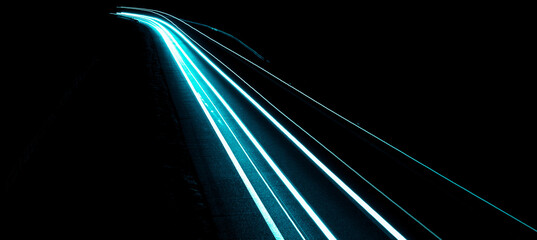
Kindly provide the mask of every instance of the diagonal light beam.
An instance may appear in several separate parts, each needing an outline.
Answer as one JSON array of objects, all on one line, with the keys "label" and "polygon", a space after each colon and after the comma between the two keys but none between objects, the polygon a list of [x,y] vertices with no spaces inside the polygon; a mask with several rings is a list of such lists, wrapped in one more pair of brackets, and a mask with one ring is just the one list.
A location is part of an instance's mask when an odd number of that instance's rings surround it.
[{"label": "diagonal light beam", "polygon": [[[289,84],[265,69],[239,54],[228,48],[211,38],[202,33],[206,37],[219,45],[225,49],[241,58],[271,76],[285,85],[318,105],[336,116],[369,135],[413,161],[428,170],[462,190],[514,220],[537,233],[537,229],[519,219],[502,209],[454,181],[423,163],[391,144],[367,130],[324,105],[298,89]],[[364,179],[366,182],[378,191],[414,220],[437,238],[440,239],[437,235],[409,213],[388,197],[374,186]],[[158,13],[162,13],[172,17],[182,22],[186,25],[193,28],[184,22],[188,20],[180,19],[167,13],[161,11],[143,8],[122,7],[122,8],[143,10]],[[200,31],[194,28],[193,29],[199,32]],[[354,169],[350,168],[352,171],[356,171]],[[340,158],[333,154],[336,158]],[[342,161],[345,165],[347,164]]]},{"label": "diagonal light beam", "polygon": [[[269,113],[219,68],[206,56],[183,34],[179,30],[167,23],[159,19],[154,19],[173,30],[179,36],[207,62],[212,67],[223,77],[253,105],[269,120],[292,142],[305,154],[309,157],[316,166],[320,169],[338,186],[351,198],[376,220],[388,232],[397,239],[406,239],[390,224],[368,204],[325,165],[294,136],[284,127]],[[308,213],[321,229],[326,236],[333,236],[324,224],[312,210],[308,211],[309,206],[305,201],[301,202],[301,196],[283,174],[260,145],[242,123],[238,120],[239,124],[273,169],[284,183],[298,200]],[[204,80],[215,93],[214,87],[204,77]],[[233,112],[232,115],[237,120],[236,116]],[[227,104],[223,105],[228,108]]]},{"label": "diagonal light beam", "polygon": [[225,138],[207,109],[200,94],[196,90],[192,83],[191,78],[196,78],[191,74],[187,74],[187,71],[190,72],[182,57],[175,46],[178,46],[173,37],[162,25],[150,19],[144,18],[136,18],[140,21],[151,27],[158,32],[165,42],[173,57],[179,67],[189,86],[196,97],[196,99],[210,123],[213,129],[217,135],[225,150],[232,162],[235,168],[253,200],[259,210],[272,233],[276,239],[284,239],[282,235],[251,183],[238,161]]},{"label": "diagonal light beam", "polygon": [[[183,57],[198,74],[217,97],[254,145],[258,150],[269,165],[302,207],[314,222],[328,239],[336,239],[335,237],[328,228],[298,191],[279,168],[239,118],[232,109],[218,92],[207,79],[205,76],[193,62],[188,55],[176,41],[172,36],[168,36],[174,43],[175,47],[168,45],[171,50],[175,60],[179,62],[184,61]],[[176,29],[162,20],[152,17],[139,14],[125,13],[118,13],[119,15],[131,17],[145,23],[149,22],[160,26],[165,25],[168,29],[172,29],[176,33],[180,34],[181,38],[184,40],[184,36]],[[230,158],[235,159],[235,157],[230,156]]]}]

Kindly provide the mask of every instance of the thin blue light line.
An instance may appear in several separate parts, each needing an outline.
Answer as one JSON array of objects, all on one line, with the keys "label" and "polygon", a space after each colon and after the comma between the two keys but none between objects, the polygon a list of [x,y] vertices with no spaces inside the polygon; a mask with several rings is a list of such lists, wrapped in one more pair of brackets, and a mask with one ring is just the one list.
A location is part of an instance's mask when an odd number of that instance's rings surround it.
[{"label": "thin blue light line", "polygon": [[[321,230],[325,235],[329,239],[335,239],[335,237],[324,223],[318,216],[301,195],[298,191],[287,178],[266,152],[232,109],[218,92],[196,66],[184,51],[181,47],[177,48],[181,51],[189,63],[193,66],[196,71],[201,77],[213,92],[228,111],[255,146],[266,160],[295,198]],[[175,29],[168,25],[168,27],[175,31]],[[184,41],[184,36],[182,36],[182,37]]]},{"label": "thin blue light line", "polygon": [[186,65],[182,60],[181,56],[178,54],[177,50],[170,46],[170,38],[173,39],[161,25],[149,19],[139,19],[140,21],[145,23],[158,31],[162,38],[164,39],[176,62],[180,68],[189,85],[210,123],[212,127],[225,149],[233,164],[240,176],[247,189],[270,229],[276,239],[284,239],[276,225],[252,185],[239,163],[215,122],[206,108],[201,97],[192,84],[190,79],[184,70],[183,65],[188,69]]},{"label": "thin blue light line", "polygon": [[[185,33],[183,32],[188,38],[201,48],[208,54],[215,59],[224,66],[264,100],[277,111],[316,142],[327,151],[336,158],[359,177],[383,196],[407,215],[421,226],[435,237],[441,239],[438,235],[437,235],[420,221],[406,210],[369,181],[359,173],[323,144],[295,122],[273,104],[260,93],[249,84],[236,73],[221,61],[193,39]],[[134,9],[148,11],[152,12],[162,17],[172,24],[177,27],[173,22],[161,14],[165,14],[174,18],[180,21],[184,24],[197,31],[204,36],[211,40],[215,42],[227,50],[243,58],[243,56],[239,55],[228,48],[224,46],[215,40],[211,38],[184,22],[182,22],[187,20],[176,18],[175,16],[156,10],[136,8],[131,8]],[[129,6],[124,8],[130,8]]]},{"label": "thin blue light line", "polygon": [[[205,24],[184,19],[179,19],[182,21],[188,22],[196,25],[205,27],[222,34],[235,40],[236,41],[248,50],[252,52],[255,56],[259,58],[263,61],[269,61],[264,58],[264,57],[252,48],[246,44],[238,38],[234,36],[233,35],[221,30]],[[161,11],[153,10],[145,8],[130,7],[122,6],[117,7],[119,8],[132,9],[137,10],[148,11],[148,10],[159,15],[163,17],[162,15],[158,14],[159,12],[163,13]]]},{"label": "thin blue light line", "polygon": [[[373,209],[360,197],[353,191],[315,156],[301,143],[278,122],[273,117],[242,89],[211,61],[180,32],[161,20],[156,19],[166,25],[180,36],[186,42],[208,63],[246,98],[260,111],[283,133],[300,149],[324,172],[343,190],[363,208],[392,235],[397,239],[405,239],[402,235]],[[203,78],[207,83],[211,89],[214,89],[207,80]],[[253,139],[254,143],[258,142]],[[261,147],[260,151],[264,152]],[[225,107],[228,104],[224,104]],[[243,125],[240,122],[239,125]]]},{"label": "thin blue light line", "polygon": [[[422,166],[451,183],[489,205],[513,219],[534,231],[537,232],[537,229],[534,228],[510,214],[491,203],[474,193],[441,174],[433,169],[422,163],[416,159],[394,146],[355,123],[351,121],[329,108],[307,95],[261,67],[237,53],[226,47],[217,42],[217,43],[229,51],[245,60],[251,64],[262,70],[273,77],[304,96],[325,109],[347,122],[356,127],[395,150]],[[415,220],[427,230],[436,237],[440,238],[420,222],[412,216],[407,213],[409,216]],[[143,9],[152,11],[161,12],[156,10]],[[184,21],[183,19],[179,19],[177,20]],[[212,41],[216,41],[210,38]],[[403,208],[402,210],[406,212]]]},{"label": "thin blue light line", "polygon": [[[280,81],[286,84],[290,87],[303,95],[321,106],[331,112],[337,116],[353,125],[371,136],[385,144],[424,167],[429,170],[451,183],[475,197],[503,213],[522,224],[527,227],[537,232],[537,230],[508,213],[496,206],[475,194],[469,190],[465,188],[431,168],[412,157],[401,150],[390,144],[373,134],[358,125],[354,123],[315,100],[303,93],[297,89],[289,85],[280,79],[264,69],[253,63],[252,64],[254,65]],[[236,53],[234,53],[246,60],[252,62]],[[144,10],[146,11],[150,9],[140,9],[140,10]],[[129,7],[123,7],[126,8],[131,8]]]},{"label": "thin blue light line", "polygon": [[[295,229],[301,237],[302,239],[306,239],[305,238],[293,220],[276,195],[255,164],[243,146],[240,142],[235,134],[231,129],[231,128],[209,96],[195,77],[194,79],[201,90],[206,97],[214,108],[234,138],[239,145],[241,149],[244,153],[255,170],[257,174],[258,174],[265,185],[284,213]],[[187,69],[192,76],[193,74],[188,67]]]}]

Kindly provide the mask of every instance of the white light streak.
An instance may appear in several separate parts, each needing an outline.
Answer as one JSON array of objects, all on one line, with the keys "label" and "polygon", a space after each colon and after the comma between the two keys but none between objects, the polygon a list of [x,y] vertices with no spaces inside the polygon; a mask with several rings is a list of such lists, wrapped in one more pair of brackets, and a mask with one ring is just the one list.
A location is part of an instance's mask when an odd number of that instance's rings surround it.
[{"label": "white light streak", "polygon": [[[143,18],[136,18],[150,26],[158,32],[164,40],[167,46],[171,52],[173,57],[180,69],[183,75],[187,81],[198,102],[223,146],[226,152],[230,158],[235,168],[253,200],[263,217],[273,235],[277,239],[284,239],[281,233],[271,217],[257,193],[251,183],[234,154],[211,115],[207,109],[199,93],[195,89],[190,78],[185,70],[186,66],[177,50],[172,43],[173,39],[170,33],[165,30],[161,25],[151,19]],[[191,77],[195,77],[192,74]]]},{"label": "white light streak", "polygon": [[[327,167],[312,153],[259,104],[241,88],[208,58],[178,30],[159,19],[164,24],[166,24],[187,43],[210,65],[252,104],[268,119],[304,153],[331,179],[345,192],[393,236],[397,239],[406,239],[392,226],[349,187]],[[203,79],[223,104],[258,149],[269,164],[310,216],[328,238],[335,238],[332,234],[307,203],[296,190],[268,155],[238,118],[228,105],[207,80],[206,78],[202,77]],[[203,76],[198,68],[195,69]]]}]

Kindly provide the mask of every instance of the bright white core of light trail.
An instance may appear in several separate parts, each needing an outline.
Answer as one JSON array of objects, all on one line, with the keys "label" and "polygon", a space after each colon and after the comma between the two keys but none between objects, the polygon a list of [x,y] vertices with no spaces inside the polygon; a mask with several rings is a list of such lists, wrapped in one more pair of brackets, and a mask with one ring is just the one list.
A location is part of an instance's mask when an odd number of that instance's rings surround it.
[{"label": "bright white core of light trail", "polygon": [[[193,48],[200,56],[231,84],[283,133],[300,149],[328,176],[344,191],[370,214],[380,224],[397,239],[406,239],[398,232],[373,209],[329,169],[314,155],[290,133],[251,97],[235,83],[213,63],[178,30],[161,20],[143,15],[123,13],[118,14],[127,15],[133,17],[149,19],[158,21],[171,29]],[[259,144],[234,113],[212,86],[191,61],[183,51],[183,53],[188,60],[215,94],[221,101],[262,154],[281,179],[305,209],[312,218],[318,225],[328,238],[332,238],[333,236],[322,222],[296,190],[274,163]]]},{"label": "bright white core of light trail", "polygon": [[[327,167],[312,153],[273,117],[250,96],[232,80],[210,60],[176,28],[159,19],[154,19],[166,25],[178,35],[187,43],[210,65],[222,76],[236,89],[251,103],[284,134],[302,151],[329,177],[345,192],[356,202],[363,208],[381,225],[391,234],[397,239],[405,239],[402,235],[360,197]],[[269,163],[272,166],[270,158],[253,137],[246,129],[246,133],[258,148]],[[281,171],[276,167],[275,171],[280,176]],[[288,180],[284,177],[282,180],[287,185]],[[295,196],[294,187],[289,189]],[[213,89],[209,82],[204,78],[208,85]],[[239,123],[244,130],[242,122]],[[227,104],[223,105],[227,108],[228,108]],[[232,116],[236,116],[233,112]]]},{"label": "bright white core of light trail", "polygon": [[[253,62],[228,48],[224,46],[220,43],[200,32],[203,35],[219,45],[263,71],[283,83],[287,86],[296,91],[333,114],[363,131],[376,139],[392,148],[427,169],[456,186],[499,211],[534,231],[537,232],[537,229],[536,229],[517,218],[477,195],[448,178],[415,159],[404,152],[368,131],[359,126],[355,123],[342,116],[331,109],[325,106],[309,96],[297,89],[287,83],[273,74],[269,72]],[[141,10],[154,13],[160,15],[166,19],[161,13],[174,18],[186,25],[199,32],[199,31],[186,23],[181,19],[161,11],[145,8],[123,7],[119,7],[121,8]],[[370,185],[391,201],[393,203],[437,238],[439,237],[405,210],[374,186],[364,179]],[[340,158],[333,154],[336,158]],[[351,170],[356,171],[352,167]]]},{"label": "bright white core of light trail", "polygon": [[[196,78],[194,79],[207,99],[211,104],[214,108],[222,121],[226,126],[245,155],[248,159],[251,164],[254,168],[256,172],[259,176],[278,204],[284,213],[295,229],[302,239],[306,239],[302,233],[278,198],[259,170],[256,165],[252,160],[249,155],[244,148],[237,137],[231,129],[231,128],[209,96],[201,86]],[[185,68],[189,71],[190,75],[193,75],[189,68]],[[174,39],[175,46],[179,46],[175,40]]]},{"label": "bright white core of light trail", "polygon": [[[258,68],[284,84],[328,111],[369,135],[405,156],[440,177],[473,196],[499,211],[537,233],[537,229],[531,226],[493,204],[450,179],[431,168],[394,146],[370,132],[358,125],[358,124],[351,121],[329,108],[319,102],[276,76],[253,62],[230,49],[213,39],[207,36],[191,26],[184,22],[185,21],[174,16],[161,11],[143,8],[122,7],[122,8],[135,9],[152,12],[158,14],[162,13],[172,17],[202,34],[209,39],[234,54]],[[440,238],[433,232],[400,206],[371,184],[366,180],[360,176],[363,179],[370,185],[391,201],[393,203],[437,238]],[[352,172],[356,170],[351,168]],[[333,154],[336,158],[340,158]],[[318,142],[315,138],[314,140]]]},{"label": "bright white core of light trail", "polygon": [[[164,40],[167,46],[171,52],[173,57],[187,81],[197,100],[222,144],[226,152],[230,158],[241,179],[245,185],[254,202],[259,210],[272,233],[276,239],[284,239],[281,233],[277,227],[251,183],[243,170],[226,140],[217,126],[214,120],[205,106],[200,94],[196,91],[188,75],[185,70],[186,66],[177,50],[174,46],[171,34],[159,24],[149,19],[139,19],[138,20],[146,24],[156,30]],[[192,74],[191,77],[195,77]]]},{"label": "bright white core of light trail", "polygon": [[[280,179],[307,213],[312,219],[323,233],[329,239],[336,239],[335,237],[324,223],[318,216],[296,189],[261,146],[255,138],[238,117],[231,108],[191,60],[190,58],[171,36],[172,41],[176,44],[176,48],[173,48],[172,53],[178,50],[183,54],[178,57],[184,56],[184,57],[196,71],[205,82],[236,121],[261,154],[263,156]],[[118,15],[128,16],[140,20],[144,20],[143,22],[151,21],[152,22],[166,25],[169,29],[175,30],[173,27],[159,19],[143,15],[127,13],[118,13]],[[172,54],[177,61],[182,61],[182,58],[179,58]],[[170,45],[168,45],[169,49]]]},{"label": "bright white core of light trail", "polygon": [[[249,84],[241,77],[210,52],[185,33],[186,36],[200,48],[208,54],[238,78],[259,96],[264,100],[278,112],[312,139],[332,155],[364,181],[412,219],[435,237],[440,240],[441,238],[409,212],[393,200],[387,195],[365,178],[358,172],[350,166],[338,156],[289,117],[279,109]],[[226,50],[234,54],[280,81],[284,83],[289,87],[315,102],[315,103],[320,104],[318,102],[284,82],[280,79],[243,56],[239,54],[190,25],[184,19],[180,19],[174,16],[164,12],[156,10],[144,8],[128,7],[119,7],[121,8],[139,10],[153,13],[161,17],[166,20],[174,26],[178,28],[171,20],[166,17],[167,16],[172,18],[182,23],[215,43]],[[319,106],[326,108],[323,104]],[[299,233],[301,232],[297,229]]]}]

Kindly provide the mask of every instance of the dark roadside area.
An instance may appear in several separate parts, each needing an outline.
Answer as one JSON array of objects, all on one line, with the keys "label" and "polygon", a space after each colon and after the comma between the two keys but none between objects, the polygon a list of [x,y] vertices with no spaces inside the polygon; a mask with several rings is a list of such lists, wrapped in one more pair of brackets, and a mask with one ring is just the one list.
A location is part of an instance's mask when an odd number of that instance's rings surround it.
[{"label": "dark roadside area", "polygon": [[173,110],[150,32],[145,28],[131,21],[119,19],[109,14],[114,9],[85,7],[73,12],[55,10],[49,5],[34,8],[23,15],[30,24],[8,27],[11,65],[5,100],[8,124],[4,136],[7,141],[1,154],[3,193],[2,212],[5,234],[12,237],[47,236],[70,238],[109,236],[123,237],[148,236],[155,238],[186,238],[201,239],[214,238],[214,232],[208,211]]}]

